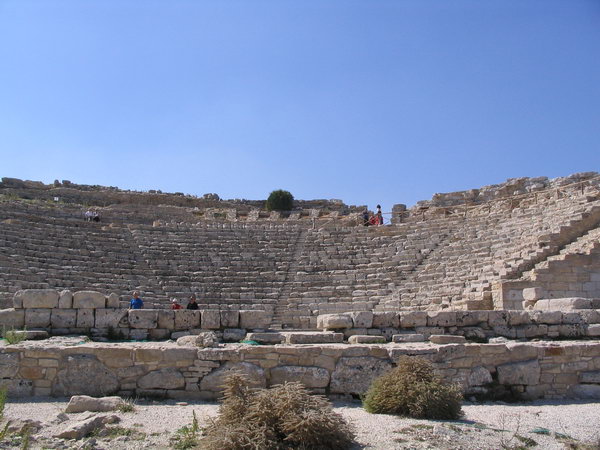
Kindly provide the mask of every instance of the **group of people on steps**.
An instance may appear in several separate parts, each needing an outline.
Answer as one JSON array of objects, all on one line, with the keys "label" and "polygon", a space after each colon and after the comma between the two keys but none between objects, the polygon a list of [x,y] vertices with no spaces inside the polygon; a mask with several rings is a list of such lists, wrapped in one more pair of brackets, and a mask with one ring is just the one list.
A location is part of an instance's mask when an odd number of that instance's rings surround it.
[{"label": "group of people on steps", "polygon": [[[144,305],[143,301],[140,297],[139,291],[134,291],[131,298],[130,303],[129,309],[143,309]],[[196,299],[196,295],[192,294],[185,308],[189,310],[198,310],[199,306]],[[171,310],[177,310],[184,309],[183,307],[175,297],[171,301]]]}]

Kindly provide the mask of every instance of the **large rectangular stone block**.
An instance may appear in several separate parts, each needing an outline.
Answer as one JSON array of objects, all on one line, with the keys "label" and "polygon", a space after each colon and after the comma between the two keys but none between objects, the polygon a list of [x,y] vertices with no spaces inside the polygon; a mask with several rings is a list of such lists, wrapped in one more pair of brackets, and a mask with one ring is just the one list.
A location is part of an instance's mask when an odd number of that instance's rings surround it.
[{"label": "large rectangular stone block", "polygon": [[95,327],[99,329],[113,328],[117,328],[124,325],[128,326],[127,318],[128,310],[124,309],[102,308],[95,310]]},{"label": "large rectangular stone block", "polygon": [[93,328],[95,319],[94,318],[94,309],[87,308],[89,309],[77,309],[77,328]]},{"label": "large rectangular stone block", "polygon": [[427,326],[432,327],[451,327],[456,326],[456,313],[453,311],[428,311],[427,314]]},{"label": "large rectangular stone block", "polygon": [[158,328],[168,330],[175,330],[175,310],[158,310]]},{"label": "large rectangular stone block", "polygon": [[251,329],[260,329],[267,328],[270,323],[270,318],[269,314],[265,311],[261,310],[240,310],[240,328]]},{"label": "large rectangular stone block", "polygon": [[221,327],[226,328],[236,328],[239,323],[239,310],[224,310],[220,312],[220,317]]},{"label": "large rectangular stone block", "polygon": [[200,325],[201,312],[197,310],[174,310],[174,324],[175,330],[188,330],[194,328],[198,328]]},{"label": "large rectangular stone block", "polygon": [[25,327],[30,328],[47,328],[50,326],[51,314],[52,309],[25,309]]},{"label": "large rectangular stone block", "polygon": [[128,310],[128,320],[131,328],[142,329],[148,329],[157,328],[158,314],[157,310],[148,310],[139,309],[135,310]]},{"label": "large rectangular stone block", "polygon": [[220,329],[220,310],[203,310],[201,316],[201,329]]},{"label": "large rectangular stone block", "polygon": [[23,308],[30,308],[34,309],[39,308],[58,308],[59,295],[57,291],[52,289],[25,289],[17,292],[14,298],[19,298],[16,303],[21,303]]},{"label": "large rectangular stone block", "polygon": [[51,315],[51,324],[52,328],[75,328],[77,325],[77,310],[73,309],[53,309]]},{"label": "large rectangular stone block", "polygon": [[76,309],[89,309],[106,308],[106,299],[103,293],[93,291],[82,291],[74,293],[73,298],[73,307]]},{"label": "large rectangular stone block", "polygon": [[377,328],[398,328],[400,325],[400,319],[397,312],[373,312],[373,320],[372,327]]},{"label": "large rectangular stone block", "polygon": [[58,307],[62,309],[69,309],[73,308],[73,293],[69,290],[64,290],[60,292],[59,297]]},{"label": "large rectangular stone block", "polygon": [[400,324],[400,328],[410,328],[423,327],[427,325],[427,312],[421,311],[410,311],[406,312],[399,312]]},{"label": "large rectangular stone block", "polygon": [[4,327],[7,329],[18,329],[22,328],[25,324],[25,311],[21,309],[20,310],[11,308],[7,309],[0,310],[0,328]]}]

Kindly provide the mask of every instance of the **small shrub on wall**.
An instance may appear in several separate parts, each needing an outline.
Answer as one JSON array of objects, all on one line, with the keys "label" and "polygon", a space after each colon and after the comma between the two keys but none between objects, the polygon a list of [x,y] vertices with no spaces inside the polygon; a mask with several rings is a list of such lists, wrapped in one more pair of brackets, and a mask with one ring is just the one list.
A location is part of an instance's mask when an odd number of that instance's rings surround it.
[{"label": "small shrub on wall", "polygon": [[462,396],[459,385],[446,384],[435,374],[432,364],[424,358],[403,356],[399,359],[397,367],[391,370],[374,380],[366,394],[362,404],[368,412],[379,414],[391,414],[426,419],[439,419],[454,420],[459,418],[462,414],[461,406]]},{"label": "small shrub on wall", "polygon": [[270,211],[290,211],[293,207],[294,196],[288,191],[282,190],[276,190],[271,192],[267,200],[266,205],[266,209]]}]

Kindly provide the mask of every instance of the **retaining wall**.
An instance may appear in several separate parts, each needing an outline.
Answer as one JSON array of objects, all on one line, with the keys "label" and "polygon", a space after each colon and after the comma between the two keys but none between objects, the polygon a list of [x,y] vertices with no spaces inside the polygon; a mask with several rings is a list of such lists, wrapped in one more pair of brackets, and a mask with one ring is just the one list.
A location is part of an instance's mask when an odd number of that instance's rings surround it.
[{"label": "retaining wall", "polygon": [[0,347],[0,384],[8,387],[10,395],[19,397],[48,395],[65,396],[78,394],[168,397],[178,399],[215,399],[225,376],[233,370],[244,372],[255,386],[267,386],[289,381],[300,381],[314,392],[332,395],[358,395],[365,392],[373,378],[388,370],[401,355],[420,355],[431,360],[444,378],[462,385],[467,395],[510,395],[528,399],[543,397],[551,398],[568,397],[600,398],[600,341],[473,344],[434,345],[429,343],[362,345],[333,344],[325,345],[295,345],[255,346],[235,344],[213,348],[200,348],[169,343],[135,343],[117,344],[84,342],[79,338],[56,337],[46,341],[27,341],[14,345]]}]

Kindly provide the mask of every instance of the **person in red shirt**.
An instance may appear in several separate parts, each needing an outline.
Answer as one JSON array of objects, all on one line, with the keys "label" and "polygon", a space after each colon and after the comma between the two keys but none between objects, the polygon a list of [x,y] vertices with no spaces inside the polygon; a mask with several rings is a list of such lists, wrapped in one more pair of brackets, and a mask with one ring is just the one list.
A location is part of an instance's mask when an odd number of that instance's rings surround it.
[{"label": "person in red shirt", "polygon": [[171,301],[171,309],[173,310],[177,310],[182,309],[182,305],[180,305],[177,299],[173,298]]}]

